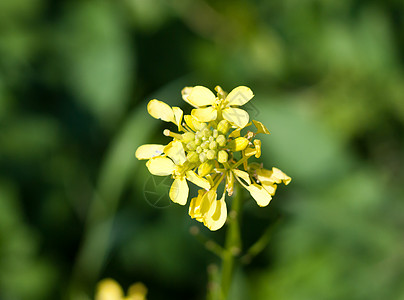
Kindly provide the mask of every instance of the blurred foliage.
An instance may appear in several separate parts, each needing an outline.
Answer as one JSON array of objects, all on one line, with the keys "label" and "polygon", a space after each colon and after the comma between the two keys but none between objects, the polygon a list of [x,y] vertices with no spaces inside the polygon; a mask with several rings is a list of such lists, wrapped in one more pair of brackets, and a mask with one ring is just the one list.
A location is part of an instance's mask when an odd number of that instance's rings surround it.
[{"label": "blurred foliage", "polygon": [[[199,84],[212,88],[219,83],[226,91],[243,84],[250,86],[257,96],[247,108],[251,117],[261,119],[272,133],[263,140],[265,167],[278,166],[293,178],[291,186],[281,188],[269,207],[259,209],[251,200],[247,202],[243,226],[244,247],[248,247],[272,223],[281,218],[268,247],[247,266],[239,266],[230,299],[404,299],[404,224],[403,220],[404,204],[404,2],[396,0],[381,1],[263,0],[248,1],[160,0],[86,1],[2,0],[0,9],[0,300],[92,299],[97,280],[112,276],[125,287],[136,281],[143,281],[149,289],[149,299],[204,299],[208,282],[207,266],[219,263],[189,232],[190,225],[198,225],[188,217],[186,207],[171,205],[166,196],[157,204],[147,194],[152,189],[165,190],[162,182],[152,183],[144,165],[134,158],[134,151],[139,144],[166,142],[159,134],[163,128],[145,112],[148,99],[158,98],[172,105],[183,105],[180,96],[181,87]],[[221,243],[223,231],[212,234],[200,227],[201,232]]]}]

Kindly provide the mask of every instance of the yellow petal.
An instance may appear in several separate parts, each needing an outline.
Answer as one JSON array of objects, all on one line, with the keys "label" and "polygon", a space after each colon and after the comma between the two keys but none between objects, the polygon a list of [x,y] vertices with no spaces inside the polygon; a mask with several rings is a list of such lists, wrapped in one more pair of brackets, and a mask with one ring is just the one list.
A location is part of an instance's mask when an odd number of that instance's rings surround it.
[{"label": "yellow petal", "polygon": [[232,172],[230,171],[228,171],[226,175],[226,190],[229,196],[231,196],[233,194],[234,188],[234,176]]},{"label": "yellow petal", "polygon": [[161,155],[165,146],[164,145],[152,144],[146,144],[137,148],[136,152],[135,153],[136,158],[140,160],[147,159],[149,159],[153,157]]},{"label": "yellow petal", "polygon": [[255,183],[248,186],[245,186],[245,187],[250,193],[259,206],[263,207],[268,205],[272,198],[270,194],[261,186]]},{"label": "yellow petal", "polygon": [[275,183],[274,178],[272,178],[272,176],[273,172],[269,170],[262,168],[258,168],[256,171],[257,177],[260,182],[264,182]]},{"label": "yellow petal", "polygon": [[161,101],[155,99],[153,100],[152,100],[148,103],[147,108],[148,111],[151,116],[157,119],[160,119],[167,122],[171,122],[175,123],[175,118],[174,113],[171,107],[165,103]]},{"label": "yellow petal", "polygon": [[[209,160],[201,164],[198,168],[198,175],[203,177],[210,173],[213,169],[215,166],[215,164],[213,160]],[[220,152],[219,153],[220,155]]]},{"label": "yellow petal", "polygon": [[194,117],[191,115],[185,115],[184,118],[186,124],[194,131],[198,131],[205,127],[205,124],[200,122]]},{"label": "yellow petal", "polygon": [[282,180],[286,186],[287,185],[291,182],[291,177],[288,176],[279,169],[274,167],[272,169],[272,173],[273,171],[272,177],[276,183],[280,183]]},{"label": "yellow petal", "polygon": [[184,150],[183,145],[180,141],[176,140],[175,140],[171,142],[164,148],[164,153],[173,160],[176,165],[182,165],[186,160],[186,155]]},{"label": "yellow petal", "polygon": [[[213,105],[216,99],[216,96],[208,88],[201,86],[196,86],[191,89],[184,91],[189,94],[185,96],[187,100],[186,101],[195,107],[201,107],[209,105]],[[183,96],[184,98],[184,93]]]},{"label": "yellow petal", "polygon": [[261,141],[257,139],[256,139],[252,142],[254,143],[256,152],[255,157],[258,158],[261,156]]},{"label": "yellow petal", "polygon": [[159,156],[157,157],[152,158],[148,161],[147,161],[146,165],[150,173],[154,175],[161,176],[165,176],[170,175],[174,172],[175,166],[175,165],[172,160],[166,157]]},{"label": "yellow petal", "polygon": [[269,130],[259,121],[253,120],[252,120],[253,123],[257,129],[256,135],[257,134],[259,133],[270,134]]},{"label": "yellow petal", "polygon": [[203,122],[209,122],[217,119],[217,111],[211,106],[209,106],[209,107],[193,109],[191,112],[191,115],[195,117],[198,121]]},{"label": "yellow petal", "polygon": [[239,106],[243,105],[252,99],[254,95],[250,88],[244,86],[240,86],[235,88],[227,95],[226,99],[229,103],[229,105]]},{"label": "yellow petal", "polygon": [[122,289],[118,283],[115,280],[111,279],[103,279],[98,283],[97,290],[95,297],[95,300],[120,300],[123,298],[124,294]]},{"label": "yellow petal", "polygon": [[239,128],[243,128],[247,125],[249,120],[249,116],[247,112],[241,109],[237,108],[227,107],[222,112],[223,117],[228,121],[234,125]]},{"label": "yellow petal", "polygon": [[186,204],[189,192],[189,189],[185,178],[176,178],[171,186],[169,193],[169,196],[172,201],[181,205],[185,205]]},{"label": "yellow petal", "polygon": [[248,157],[254,155],[258,154],[257,153],[257,152],[255,148],[246,148],[244,152],[244,155]]},{"label": "yellow petal", "polygon": [[242,128],[240,128],[233,130],[229,135],[229,137],[231,137],[235,138],[240,136],[240,132]]},{"label": "yellow petal", "polygon": [[204,225],[210,229],[211,231],[215,231],[219,229],[225,224],[227,217],[227,208],[225,200],[225,192],[224,192],[221,199],[219,200],[213,201],[213,202],[209,211],[204,218]]},{"label": "yellow petal", "polygon": [[238,176],[236,177],[242,178],[249,186],[251,183],[251,182],[249,174],[247,172],[236,169],[233,170],[234,175]]},{"label": "yellow petal", "polygon": [[187,87],[183,88],[181,92],[183,100],[193,106],[193,104],[188,101],[188,98],[193,88],[194,87]]},{"label": "yellow petal", "polygon": [[182,128],[181,124],[182,122],[183,112],[181,108],[177,107],[172,107],[173,112],[174,114],[174,118],[175,122],[174,122],[178,127],[179,132]]},{"label": "yellow petal", "polygon": [[200,209],[200,210],[201,217],[205,217],[204,216],[209,210],[212,204],[217,198],[216,190],[208,190],[203,196],[201,200]]},{"label": "yellow petal", "polygon": [[128,292],[128,299],[133,300],[144,300],[147,298],[145,298],[147,294],[147,288],[143,283],[139,282],[137,282],[129,287]]},{"label": "yellow petal", "polygon": [[194,171],[190,170],[186,172],[186,178],[193,183],[198,186],[206,190],[209,190],[211,186],[210,185],[209,181],[196,174]]},{"label": "yellow petal", "polygon": [[235,139],[228,143],[228,145],[232,151],[236,151],[235,152],[243,150],[248,146],[249,142],[249,140],[243,137],[239,137]]},{"label": "yellow petal", "polygon": [[200,207],[203,196],[206,192],[205,190],[199,190],[198,192],[198,196],[191,199],[190,205],[189,208],[189,214],[191,217],[192,218],[197,218],[201,217],[200,211]]},{"label": "yellow petal", "polygon": [[276,195],[275,194],[276,188],[277,190],[277,185],[273,183],[267,182],[261,182],[262,185],[265,190],[272,196]]}]

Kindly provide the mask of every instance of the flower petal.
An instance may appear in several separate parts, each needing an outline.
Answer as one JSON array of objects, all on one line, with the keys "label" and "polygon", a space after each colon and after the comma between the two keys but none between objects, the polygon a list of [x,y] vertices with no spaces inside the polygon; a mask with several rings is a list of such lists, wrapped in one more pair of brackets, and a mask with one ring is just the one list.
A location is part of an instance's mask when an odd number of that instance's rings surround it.
[{"label": "flower petal", "polygon": [[206,124],[198,121],[196,118],[191,115],[185,115],[184,118],[186,124],[195,132],[200,130],[206,126]]},{"label": "flower petal", "polygon": [[219,200],[213,201],[209,211],[206,215],[204,219],[204,225],[210,229],[211,231],[215,231],[219,229],[225,224],[227,217],[227,207],[225,201],[225,192],[224,192],[221,199]]},{"label": "flower petal", "polygon": [[139,147],[138,147],[135,153],[136,158],[140,160],[149,159],[162,154],[165,146],[164,145],[152,144],[146,144]]},{"label": "flower petal", "polygon": [[97,290],[95,297],[95,300],[118,300],[122,299],[124,295],[123,291],[121,287],[115,280],[111,279],[103,279],[98,283]]},{"label": "flower petal", "polygon": [[263,187],[255,183],[248,186],[245,186],[245,187],[250,193],[259,206],[263,207],[268,205],[272,198],[272,197]]},{"label": "flower petal", "polygon": [[195,107],[201,107],[209,105],[213,105],[216,100],[216,97],[213,92],[208,89],[208,88],[201,86],[196,86],[190,89],[188,88],[183,90],[183,98],[187,98],[186,99],[185,101],[189,103]]},{"label": "flower petal", "polygon": [[178,107],[172,107],[172,108],[174,115],[175,122],[174,122],[178,127],[179,132],[182,128],[181,123],[182,123],[183,113],[182,109]]},{"label": "flower petal", "polygon": [[182,165],[186,160],[186,155],[184,150],[183,145],[180,141],[176,140],[175,140],[171,142],[164,148],[164,153],[173,160],[176,165]]},{"label": "flower petal", "polygon": [[269,130],[264,126],[266,125],[263,125],[260,121],[252,120],[252,121],[254,125],[257,129],[256,134],[260,133],[269,134],[270,134]]},{"label": "flower petal", "polygon": [[237,108],[228,107],[224,109],[223,108],[222,114],[225,119],[239,128],[243,128],[247,125],[249,120],[249,116],[247,112],[241,109]]},{"label": "flower petal", "polygon": [[211,106],[209,106],[209,107],[193,109],[191,112],[191,115],[195,117],[198,121],[203,122],[209,122],[217,119],[217,111]]},{"label": "flower petal", "polygon": [[174,113],[171,107],[165,103],[161,101],[154,99],[148,102],[147,109],[148,111],[151,116],[157,119],[160,119],[167,122],[171,122],[175,123],[175,118]]},{"label": "flower petal", "polygon": [[256,152],[255,157],[258,158],[261,156],[261,140],[257,139],[256,139],[252,142],[254,143]]},{"label": "flower petal", "polygon": [[203,195],[207,192],[204,190],[199,190],[198,192],[198,196],[191,199],[191,201],[189,207],[189,216],[190,214],[191,218],[196,218],[198,221],[201,216],[200,211],[200,207]]},{"label": "flower petal", "polygon": [[189,193],[189,189],[185,178],[176,178],[172,184],[169,192],[169,196],[172,201],[181,205],[185,205],[186,204]]},{"label": "flower petal", "polygon": [[129,298],[127,299],[138,300],[144,300],[147,298],[145,298],[147,294],[148,289],[147,288],[142,282],[138,282],[131,285],[128,290],[128,294]]},{"label": "flower petal", "polygon": [[146,165],[150,173],[154,175],[161,176],[165,176],[170,175],[174,172],[175,166],[174,162],[170,159],[166,157],[161,156],[157,156],[157,157],[152,158],[148,161],[147,161]]},{"label": "flower petal", "polygon": [[275,194],[276,188],[277,190],[277,185],[275,183],[265,182],[261,182],[263,188],[272,196],[276,195]]},{"label": "flower petal", "polygon": [[202,188],[206,190],[209,190],[211,186],[208,180],[205,179],[195,173],[194,171],[190,170],[186,172],[186,177],[189,181]]},{"label": "flower petal", "polygon": [[217,199],[217,195],[216,190],[208,190],[203,196],[201,200],[200,211],[201,217],[204,217],[206,213],[208,213],[209,210],[214,200],[215,201]]},{"label": "flower petal", "polygon": [[273,167],[272,169],[273,175],[272,173],[272,177],[276,183],[281,183],[282,180],[284,184],[287,185],[291,182],[291,177],[288,176],[279,169],[275,167]]},{"label": "flower petal", "polygon": [[247,172],[236,169],[233,170],[234,175],[238,176],[236,177],[242,178],[249,186],[251,183],[251,182],[249,174]]},{"label": "flower petal", "polygon": [[240,86],[235,88],[227,95],[226,99],[229,103],[229,105],[239,106],[243,105],[252,99],[254,95],[251,89],[245,86]]}]

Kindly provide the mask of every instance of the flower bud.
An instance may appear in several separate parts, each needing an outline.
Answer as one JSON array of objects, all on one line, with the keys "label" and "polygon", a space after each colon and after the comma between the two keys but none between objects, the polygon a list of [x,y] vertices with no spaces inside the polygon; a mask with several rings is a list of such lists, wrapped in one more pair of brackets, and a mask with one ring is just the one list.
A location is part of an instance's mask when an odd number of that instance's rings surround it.
[{"label": "flower bud", "polygon": [[195,142],[196,141],[189,141],[191,142],[187,143],[186,148],[189,150],[193,151],[195,150],[197,146]]},{"label": "flower bud", "polygon": [[218,142],[213,141],[209,143],[209,149],[213,150],[217,149],[218,144],[216,143]]},{"label": "flower bud", "polygon": [[198,174],[203,177],[210,173],[213,169],[215,165],[214,162],[215,161],[207,161],[203,163],[198,167]]},{"label": "flower bud", "polygon": [[239,137],[229,142],[229,146],[231,150],[236,152],[239,151],[243,150],[248,146],[249,142],[249,140],[243,137]]},{"label": "flower bud", "polygon": [[206,156],[208,160],[211,160],[215,158],[216,154],[217,153],[213,150],[208,150]]},{"label": "flower bud", "polygon": [[220,150],[218,153],[218,160],[220,163],[224,163],[228,161],[228,153],[224,150]]},{"label": "flower bud", "polygon": [[226,139],[224,135],[219,135],[216,139],[216,143],[217,141],[218,145],[222,147],[226,145]]},{"label": "flower bud", "polygon": [[187,160],[192,163],[197,163],[199,160],[199,155],[195,152],[193,151],[189,151],[191,152],[188,152],[187,156]]},{"label": "flower bud", "polygon": [[203,152],[203,150],[201,146],[199,146],[196,148],[196,152],[199,154]]},{"label": "flower bud", "polygon": [[182,141],[186,143],[187,143],[194,140],[195,136],[193,132],[184,132],[186,133],[182,134]]},{"label": "flower bud", "polygon": [[217,126],[217,130],[222,133],[225,134],[229,131],[230,127],[230,123],[226,120],[221,120]]},{"label": "flower bud", "polygon": [[203,152],[199,154],[199,159],[202,163],[206,161],[207,159],[206,154]]},{"label": "flower bud", "polygon": [[214,129],[212,134],[213,138],[217,138],[219,134],[218,130],[216,129]]},{"label": "flower bud", "polygon": [[208,149],[209,147],[209,141],[204,141],[201,145],[202,148],[204,149]]}]

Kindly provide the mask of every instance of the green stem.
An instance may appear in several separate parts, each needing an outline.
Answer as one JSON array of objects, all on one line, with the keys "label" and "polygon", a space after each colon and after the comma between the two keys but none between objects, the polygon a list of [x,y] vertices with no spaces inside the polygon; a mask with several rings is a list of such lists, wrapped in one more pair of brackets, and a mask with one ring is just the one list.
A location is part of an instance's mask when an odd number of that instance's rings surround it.
[{"label": "green stem", "polygon": [[241,251],[240,225],[241,207],[242,200],[241,193],[241,187],[239,184],[235,184],[235,193],[233,197],[233,201],[231,210],[229,214],[229,222],[226,234],[225,249],[222,258],[221,286],[221,290],[222,300],[227,300],[232,281],[234,270],[235,258]]}]

